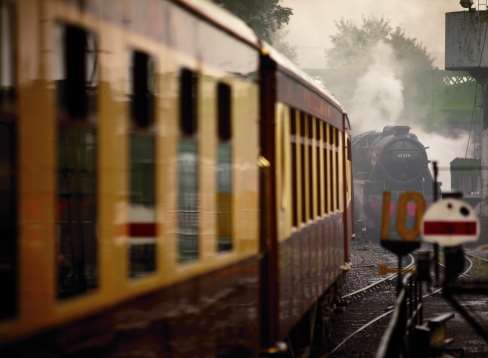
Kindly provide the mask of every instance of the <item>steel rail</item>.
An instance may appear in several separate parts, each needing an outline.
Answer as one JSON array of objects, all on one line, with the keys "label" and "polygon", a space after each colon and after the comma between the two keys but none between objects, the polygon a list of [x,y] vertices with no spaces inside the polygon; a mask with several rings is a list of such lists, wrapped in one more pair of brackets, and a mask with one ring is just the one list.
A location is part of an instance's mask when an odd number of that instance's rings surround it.
[{"label": "steel rail", "polygon": [[391,309],[369,321],[365,324],[356,330],[344,339],[329,352],[325,356],[328,357],[332,355],[336,352],[346,343],[352,338],[359,333],[375,323],[381,319],[392,313],[395,309]]},{"label": "steel rail", "polygon": [[466,256],[469,256],[477,259],[483,262],[488,263],[488,258],[483,257],[476,255],[475,255],[471,253],[466,253]]},{"label": "steel rail", "polygon": [[[469,254],[465,254],[465,259],[468,263],[468,267],[464,272],[459,275],[459,277],[468,277],[470,276],[469,273],[471,270],[473,266],[473,261],[468,257],[466,256],[470,256],[477,257]],[[439,264],[440,266],[444,268],[445,268],[445,265],[440,263]],[[485,261],[488,262],[488,260]]]},{"label": "steel rail", "polygon": [[[465,259],[467,260],[469,264],[468,267],[460,276],[468,277],[469,275],[469,273],[473,267],[473,262],[470,258],[465,255]],[[488,260],[485,261],[488,262]]]},{"label": "steel rail", "polygon": [[[364,293],[377,286],[387,281],[389,281],[395,279],[398,275],[398,273],[395,273],[372,283],[366,286],[352,292],[341,297],[342,300],[346,300],[358,295],[362,293]],[[415,264],[415,260],[413,254],[409,254],[411,261],[404,269],[408,270],[409,269]]]},{"label": "steel rail", "polygon": [[[469,273],[471,270],[473,266],[473,261],[466,256],[465,255],[465,259],[469,262],[468,268],[462,273],[459,276],[469,277]],[[442,291],[442,288],[438,288],[432,292],[423,296],[423,298],[429,297],[439,293]],[[439,264],[444,267],[445,267],[443,264]],[[468,255],[467,253],[466,255]],[[487,261],[488,263],[488,260]]]}]

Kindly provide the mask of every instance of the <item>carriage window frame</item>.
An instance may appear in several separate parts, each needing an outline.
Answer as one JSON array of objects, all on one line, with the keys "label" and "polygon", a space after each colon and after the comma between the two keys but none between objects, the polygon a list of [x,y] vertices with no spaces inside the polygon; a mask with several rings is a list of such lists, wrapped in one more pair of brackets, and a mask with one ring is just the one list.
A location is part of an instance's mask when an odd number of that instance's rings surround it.
[{"label": "carriage window frame", "polygon": [[233,180],[234,176],[233,167],[233,130],[233,118],[232,113],[233,107],[232,100],[233,94],[232,87],[228,84],[224,82],[217,82],[217,148],[216,199],[216,207],[217,211],[216,224],[217,240],[216,245],[217,252],[222,253],[228,252],[234,250],[234,233],[233,216],[234,212],[233,203]]},{"label": "carriage window frame", "polygon": [[184,264],[197,261],[200,257],[200,244],[199,195],[200,191],[199,184],[199,150],[198,129],[199,111],[198,113],[199,97],[199,78],[197,72],[183,67],[180,71],[179,82],[179,128],[177,181],[178,181],[177,204],[177,259],[180,264]]},{"label": "carriage window frame", "polygon": [[128,246],[128,275],[132,280],[141,278],[157,273],[157,237],[158,233],[157,216],[158,207],[157,202],[156,168],[157,156],[157,137],[155,132],[156,110],[156,59],[148,53],[137,49],[131,51],[130,72],[130,101],[128,143],[129,177],[129,190],[128,235],[129,239]]},{"label": "carriage window frame", "polygon": [[56,222],[58,235],[56,249],[57,285],[57,299],[64,300],[88,294],[99,288],[99,276],[100,264],[99,260],[98,205],[99,194],[98,181],[98,152],[97,107],[99,76],[98,48],[98,34],[91,29],[68,23],[58,23],[58,28],[62,36],[58,55],[61,63],[60,69],[62,72],[57,83],[57,118],[57,148],[58,152],[57,175],[57,203],[59,208]]}]

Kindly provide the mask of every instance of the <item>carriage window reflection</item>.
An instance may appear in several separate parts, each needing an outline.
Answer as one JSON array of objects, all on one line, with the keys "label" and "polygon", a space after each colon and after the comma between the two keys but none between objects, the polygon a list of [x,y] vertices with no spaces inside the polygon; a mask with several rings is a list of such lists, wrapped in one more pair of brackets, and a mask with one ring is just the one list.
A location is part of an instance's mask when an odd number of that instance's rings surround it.
[{"label": "carriage window reflection", "polygon": [[1,66],[0,81],[0,238],[0,281],[2,285],[2,293],[0,297],[0,319],[13,316],[17,310],[16,301],[17,289],[17,235],[16,231],[17,217],[17,201],[16,188],[17,172],[16,143],[17,101],[15,87],[14,35],[15,27],[13,6],[9,3],[0,0],[0,62]]},{"label": "carriage window reflection", "polygon": [[129,223],[128,227],[129,243],[129,276],[134,278],[143,276],[156,270],[156,239],[157,233],[156,214],[155,181],[156,170],[155,166],[156,140],[154,131],[155,103],[155,78],[154,63],[150,56],[142,52],[136,51],[132,54],[131,77],[132,86],[130,107],[131,113],[131,119],[129,137],[130,202],[128,216]]},{"label": "carriage window reflection", "polygon": [[58,123],[58,211],[57,224],[58,228],[57,253],[58,277],[58,297],[63,298],[79,295],[97,287],[98,283],[97,236],[96,230],[97,220],[97,145],[96,112],[97,77],[96,42],[94,35],[79,27],[67,25],[61,28],[62,36],[60,55],[63,64],[61,78],[57,87],[59,104]]},{"label": "carriage window reflection", "polygon": [[197,129],[198,123],[198,78],[196,73],[187,69],[182,69],[180,76],[180,138],[178,146],[178,248],[179,262],[187,262],[197,260],[199,253],[199,195],[198,176],[199,178]]},{"label": "carriage window reflection", "polygon": [[232,250],[233,246],[232,236],[233,228],[233,215],[232,195],[233,191],[232,182],[233,179],[232,170],[232,94],[231,87],[224,83],[219,83],[217,87],[217,125],[218,129],[217,168],[217,249],[220,252]]}]

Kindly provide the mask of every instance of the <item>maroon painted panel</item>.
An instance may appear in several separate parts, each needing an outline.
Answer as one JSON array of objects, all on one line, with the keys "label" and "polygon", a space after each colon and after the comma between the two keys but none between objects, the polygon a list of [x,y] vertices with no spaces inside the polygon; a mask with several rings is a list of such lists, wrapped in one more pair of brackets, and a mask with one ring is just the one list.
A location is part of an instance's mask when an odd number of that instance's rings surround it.
[{"label": "maroon painted panel", "polygon": [[343,262],[344,253],[343,234],[343,213],[331,215],[327,218],[316,221],[294,232],[289,239],[280,243],[279,251],[280,263],[280,338],[285,338],[292,327],[298,322],[311,306],[337,279],[341,272],[340,266]]},{"label": "maroon painted panel", "polygon": [[255,353],[259,345],[258,306],[258,261],[255,257],[225,268],[129,301],[90,317],[57,328],[11,346],[0,348],[0,357],[59,356],[63,355],[117,357],[127,356],[182,357],[213,356],[219,354],[233,352],[240,347],[250,347]]},{"label": "maroon painted panel", "polygon": [[301,83],[291,78],[282,72],[277,71],[277,97],[278,101],[288,104],[295,108],[306,112],[331,124],[335,127],[342,130],[343,128],[343,115],[340,110],[327,101],[327,99],[306,87]]}]

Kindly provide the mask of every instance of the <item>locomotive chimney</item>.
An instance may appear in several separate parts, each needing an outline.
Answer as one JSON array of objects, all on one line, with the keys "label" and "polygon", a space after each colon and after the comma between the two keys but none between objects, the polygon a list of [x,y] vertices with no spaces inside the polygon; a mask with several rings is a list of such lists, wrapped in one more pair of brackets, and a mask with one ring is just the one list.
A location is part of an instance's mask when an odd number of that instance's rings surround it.
[{"label": "locomotive chimney", "polygon": [[392,134],[395,136],[400,136],[409,134],[410,128],[409,126],[385,126],[383,129],[383,134],[387,135],[391,135]]},{"label": "locomotive chimney", "polygon": [[407,135],[409,133],[410,129],[410,127],[408,126],[395,126],[394,128],[394,132],[395,136]]}]

